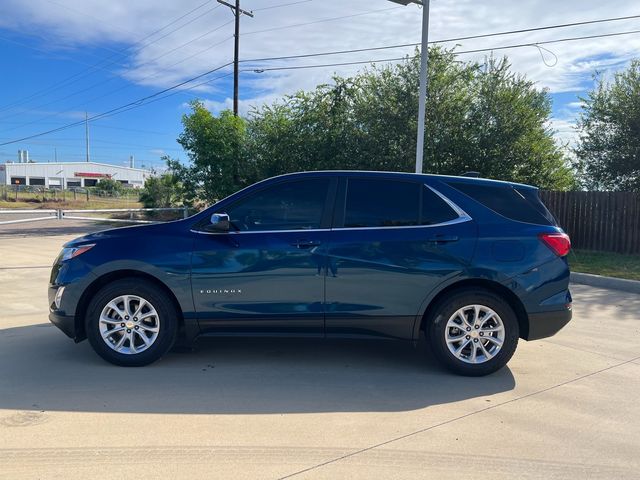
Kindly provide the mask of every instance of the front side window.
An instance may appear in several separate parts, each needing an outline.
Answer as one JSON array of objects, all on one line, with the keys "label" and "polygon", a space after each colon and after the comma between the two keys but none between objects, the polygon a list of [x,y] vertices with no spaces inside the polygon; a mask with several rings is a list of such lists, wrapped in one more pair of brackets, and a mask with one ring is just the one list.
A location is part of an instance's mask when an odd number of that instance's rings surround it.
[{"label": "front side window", "polygon": [[229,215],[231,224],[235,229],[242,231],[291,230],[303,230],[320,228],[330,182],[330,179],[309,179],[279,184],[260,191],[244,199],[233,205],[225,212]]},{"label": "front side window", "polygon": [[347,187],[344,227],[351,228],[409,226],[419,225],[420,191],[420,186],[416,183],[397,181],[392,181],[384,179],[349,179]]}]

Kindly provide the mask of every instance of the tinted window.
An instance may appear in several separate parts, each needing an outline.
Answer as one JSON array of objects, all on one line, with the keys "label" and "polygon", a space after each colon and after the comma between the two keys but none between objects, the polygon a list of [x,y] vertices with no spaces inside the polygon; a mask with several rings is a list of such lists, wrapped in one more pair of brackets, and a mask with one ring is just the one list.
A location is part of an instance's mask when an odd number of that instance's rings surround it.
[{"label": "tinted window", "polygon": [[240,230],[256,231],[263,230],[283,230],[312,229],[320,227],[330,179],[311,179],[280,184],[261,191],[237,203],[227,210],[232,224],[236,228]]},{"label": "tinted window", "polygon": [[420,186],[416,183],[382,180],[349,179],[347,189],[344,227],[374,227],[397,226],[410,226],[419,224]]},{"label": "tinted window", "polygon": [[547,225],[555,225],[555,221],[552,216],[544,206],[538,196],[537,190],[523,188],[520,191],[510,186],[501,186],[452,182],[450,185],[497,213],[510,219],[527,223]]},{"label": "tinted window", "polygon": [[557,221],[541,200],[539,196],[539,191],[535,189],[515,188],[528,202],[534,208],[546,219],[549,224],[553,225],[557,225]]},{"label": "tinted window", "polygon": [[440,197],[430,189],[425,186],[422,193],[421,224],[424,225],[431,225],[443,223],[458,218],[458,214]]}]

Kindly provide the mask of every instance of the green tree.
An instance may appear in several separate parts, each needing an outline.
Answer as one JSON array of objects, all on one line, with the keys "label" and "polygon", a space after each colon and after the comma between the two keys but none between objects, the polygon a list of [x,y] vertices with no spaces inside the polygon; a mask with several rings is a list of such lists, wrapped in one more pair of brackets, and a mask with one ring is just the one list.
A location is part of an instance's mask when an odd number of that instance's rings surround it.
[{"label": "green tree", "polygon": [[[373,66],[350,78],[335,77],[331,84],[320,85],[312,91],[302,91],[251,111],[247,119],[239,118],[226,111],[215,117],[199,102],[192,103],[192,111],[183,117],[184,130],[178,140],[188,153],[189,163],[168,160],[169,169],[183,182],[187,202],[197,199],[211,203],[259,179],[293,171],[331,169],[413,171],[415,160],[420,60],[417,54],[394,66]],[[433,48],[430,52],[424,171],[430,173],[456,175],[472,170],[486,177],[534,184],[546,189],[572,189],[575,185],[574,176],[561,147],[556,144],[548,124],[551,113],[551,101],[547,91],[536,88],[533,82],[513,72],[506,59],[488,58],[484,64],[458,61],[453,50]]]},{"label": "green tree", "polygon": [[147,208],[168,208],[182,206],[184,194],[182,185],[178,178],[173,173],[166,173],[160,176],[153,176],[146,179],[144,187],[140,192],[140,202]]},{"label": "green tree", "polygon": [[112,196],[116,196],[123,192],[125,187],[118,181],[111,178],[104,178],[99,180],[95,187],[97,191],[102,192],[108,195]]},{"label": "green tree", "polygon": [[191,102],[192,112],[183,116],[182,122],[184,129],[178,140],[187,153],[190,162],[186,166],[175,160],[168,160],[169,169],[184,185],[186,201],[192,201],[197,198],[207,203],[211,203],[230,194],[252,182],[255,178],[254,169],[248,158],[246,149],[247,139],[246,119],[234,116],[230,111],[224,111],[216,117],[199,102]]},{"label": "green tree", "polygon": [[[507,60],[487,59],[486,64],[458,62],[453,51],[433,47],[430,52],[424,172],[456,175],[472,170],[492,178],[530,183],[549,189],[568,189],[574,186],[574,177],[563,152],[555,142],[548,124],[551,112],[551,101],[547,91],[536,88],[533,82],[512,72]],[[299,170],[339,168],[412,171],[414,167],[417,126],[419,59],[417,55],[393,67],[372,67],[352,78],[336,77],[331,85],[320,85],[312,92],[300,92],[274,104],[255,109],[249,117],[249,148],[259,177]]]},{"label": "green tree", "polygon": [[582,101],[582,111],[578,124],[580,131],[580,139],[576,149],[577,163],[586,188],[604,190],[640,191],[640,60],[633,60],[626,70],[615,74],[610,83],[601,78],[597,78],[597,85]]}]

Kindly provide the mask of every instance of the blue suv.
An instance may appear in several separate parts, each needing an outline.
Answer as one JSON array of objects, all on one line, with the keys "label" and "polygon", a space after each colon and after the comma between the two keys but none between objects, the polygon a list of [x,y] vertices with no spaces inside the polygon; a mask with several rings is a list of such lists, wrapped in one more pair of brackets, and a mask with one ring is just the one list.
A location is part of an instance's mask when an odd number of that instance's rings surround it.
[{"label": "blue suv", "polygon": [[571,319],[568,263],[569,239],[540,200],[536,187],[477,178],[381,172],[332,171],[296,173],[268,179],[238,192],[190,218],[169,223],[113,229],[84,236],[66,244],[54,264],[49,285],[50,320],[76,342],[87,338],[97,353],[107,361],[124,366],[144,366],[164,356],[177,341],[190,343],[200,336],[276,336],[389,339],[417,342],[423,332],[437,360],[456,373],[473,376],[489,374],[504,366],[515,351],[519,339],[532,340],[553,335]]}]

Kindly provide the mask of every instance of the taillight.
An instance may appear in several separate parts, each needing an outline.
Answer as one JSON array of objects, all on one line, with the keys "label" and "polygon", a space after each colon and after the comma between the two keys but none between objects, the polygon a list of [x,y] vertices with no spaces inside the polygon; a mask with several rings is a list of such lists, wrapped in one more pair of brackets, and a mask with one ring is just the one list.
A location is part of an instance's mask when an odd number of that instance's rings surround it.
[{"label": "taillight", "polygon": [[566,256],[569,252],[571,248],[571,244],[570,239],[568,235],[564,233],[544,233],[539,235],[539,238],[555,253],[559,256]]}]

